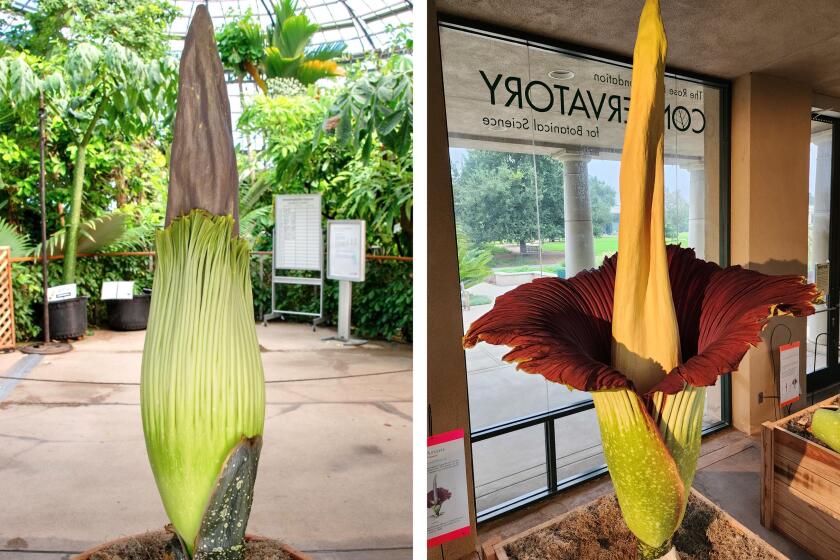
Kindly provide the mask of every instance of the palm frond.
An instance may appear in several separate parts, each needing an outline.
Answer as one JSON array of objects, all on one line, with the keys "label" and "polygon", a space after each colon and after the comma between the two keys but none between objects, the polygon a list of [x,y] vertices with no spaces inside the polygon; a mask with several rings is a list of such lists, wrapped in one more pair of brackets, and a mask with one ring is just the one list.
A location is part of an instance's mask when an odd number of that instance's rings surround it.
[{"label": "palm frond", "polygon": [[[122,238],[125,232],[125,214],[114,212],[85,221],[80,225],[77,249],[77,253],[99,253],[104,248],[115,243]],[[66,229],[62,229],[53,233],[47,241],[47,256],[63,255],[66,241]],[[40,243],[36,247],[36,254],[40,254],[41,250]]]},{"label": "palm frond", "polygon": [[305,60],[317,60],[326,61],[341,57],[345,52],[348,46],[342,41],[336,41],[334,42],[324,43],[305,51]]},{"label": "palm frond", "polygon": [[15,226],[4,219],[0,217],[0,246],[6,246],[10,247],[12,257],[23,257],[31,255],[33,250],[33,244],[29,236],[19,231]]}]

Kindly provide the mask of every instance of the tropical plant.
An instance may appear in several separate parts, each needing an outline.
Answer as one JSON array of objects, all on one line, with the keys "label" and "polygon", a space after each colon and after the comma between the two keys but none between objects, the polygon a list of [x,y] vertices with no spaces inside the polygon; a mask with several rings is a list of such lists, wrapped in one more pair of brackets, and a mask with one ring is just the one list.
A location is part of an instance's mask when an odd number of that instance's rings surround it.
[{"label": "tropical plant", "polygon": [[[148,456],[162,500],[176,534],[169,548],[176,558],[243,560],[245,544],[244,535],[251,506],[263,431],[265,407],[264,377],[253,318],[249,244],[237,235],[238,187],[225,84],[212,33],[212,25],[206,5],[197,7],[187,35],[180,68],[176,126],[170,160],[171,170],[165,228],[156,233],[157,260],[150,313],[141,369],[140,404]],[[198,100],[193,91],[212,92]]]},{"label": "tropical plant", "polygon": [[459,275],[460,281],[468,288],[483,280],[490,275],[491,271],[489,264],[493,257],[492,252],[488,248],[474,245],[466,234],[462,232],[458,232],[457,239],[458,253]]},{"label": "tropical plant", "polygon": [[[82,222],[79,227],[76,244],[76,252],[81,253],[96,253],[111,245],[121,242],[126,230],[126,214],[119,212],[111,212]],[[48,256],[64,255],[65,260],[67,256],[66,246],[67,230],[58,230],[49,237],[46,243]],[[41,254],[41,243],[35,247],[35,254]]]},{"label": "tropical plant", "polygon": [[14,37],[0,37],[0,42],[5,42],[17,50],[25,51],[40,57],[61,56],[71,47],[81,41],[100,43],[115,42],[137,53],[145,60],[152,60],[164,57],[169,50],[168,28],[178,13],[178,9],[169,0],[39,0],[37,10],[26,14],[25,23],[15,29]]},{"label": "tropical plant", "polygon": [[259,66],[264,56],[266,38],[259,23],[252,20],[253,14],[249,8],[241,17],[235,18],[220,29],[216,36],[219,54],[224,67],[233,70],[240,80],[245,74],[250,75],[256,84],[266,93],[268,87],[260,74]]},{"label": "tropical plant", "polygon": [[471,325],[463,341],[468,348],[482,341],[514,348],[504,357],[525,371],[542,374],[546,379],[592,393],[606,460],[625,522],[637,538],[639,559],[678,558],[670,540],[682,521],[698,459],[706,387],[714,384],[720,374],[734,371],[770,316],[778,314],[806,315],[814,312],[812,302],[819,296],[816,287],[797,276],[770,276],[737,267],[726,268],[695,258],[693,250],[664,245],[663,127],[665,39],[658,0],[647,0],[642,12],[633,60],[630,119],[625,134],[620,177],[621,203],[618,254],[606,260],[600,269],[582,272],[570,279],[542,278],[498,297],[494,308]]},{"label": "tropical plant", "polygon": [[[107,128],[112,135],[118,133],[130,137],[147,131],[163,117],[162,108],[172,105],[174,61],[169,58],[146,60],[133,50],[104,37],[100,45],[84,41],[74,42],[68,53],[62,56],[60,65],[23,54],[11,53],[0,60],[0,105],[20,114],[30,111],[41,93],[53,115],[61,119],[64,130],[71,139],[68,151],[73,153],[73,175],[64,269],[64,281],[70,283],[74,281],[77,248],[83,200],[83,189],[88,149],[98,128]],[[105,37],[109,28],[104,19],[87,21],[83,17],[79,25],[89,36],[96,36],[97,29]]]},{"label": "tropical plant", "polygon": [[22,233],[12,224],[0,217],[0,246],[9,246],[11,257],[24,257],[32,254],[34,248],[31,240],[28,235]]},{"label": "tropical plant", "polygon": [[296,0],[282,0],[278,3],[273,4],[274,22],[268,33],[269,44],[264,51],[263,65],[267,78],[287,77],[296,79],[306,85],[315,83],[318,79],[343,75],[344,71],[335,60],[343,55],[347,45],[341,41],[325,43],[313,48],[308,46],[314,34],[320,29],[319,25],[311,22],[305,13],[300,9]]},{"label": "tropical plant", "polygon": [[0,103],[4,100],[14,107],[31,102],[43,91],[46,96],[48,105],[62,120],[73,140],[71,149],[74,153],[72,192],[64,263],[64,283],[74,283],[77,248],[82,208],[87,150],[98,127],[106,127],[111,131],[119,131],[128,136],[147,131],[163,117],[162,108],[173,105],[174,60],[167,58],[145,62],[134,52],[118,44],[110,42],[100,46],[89,43],[79,43],[68,52],[62,68],[42,78],[37,75],[37,66],[33,68],[23,55],[0,59]]},{"label": "tropical plant", "polygon": [[378,142],[399,157],[411,153],[413,142],[413,63],[408,56],[396,53],[383,60],[371,58],[356,66],[348,78],[348,84],[337,95],[324,120],[324,126],[316,130],[316,137],[324,131],[334,131],[339,143],[361,151],[366,160]]}]

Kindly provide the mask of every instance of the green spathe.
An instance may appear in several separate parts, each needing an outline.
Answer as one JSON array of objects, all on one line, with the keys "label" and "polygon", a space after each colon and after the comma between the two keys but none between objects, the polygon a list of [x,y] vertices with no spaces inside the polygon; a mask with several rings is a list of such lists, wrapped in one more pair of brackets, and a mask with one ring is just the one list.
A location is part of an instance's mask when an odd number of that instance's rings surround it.
[{"label": "green spathe", "polygon": [[822,409],[815,410],[812,420],[811,429],[814,435],[836,452],[840,453],[840,410]]},{"label": "green spathe", "polygon": [[154,476],[167,513],[178,534],[192,553],[204,513],[226,458],[231,450],[242,439],[262,435],[265,409],[264,378],[252,313],[252,297],[249,273],[249,249],[245,241],[232,236],[233,218],[196,210],[175,220],[156,236],[157,259],[151,308],[143,355],[141,381],[141,410],[147,449]]}]

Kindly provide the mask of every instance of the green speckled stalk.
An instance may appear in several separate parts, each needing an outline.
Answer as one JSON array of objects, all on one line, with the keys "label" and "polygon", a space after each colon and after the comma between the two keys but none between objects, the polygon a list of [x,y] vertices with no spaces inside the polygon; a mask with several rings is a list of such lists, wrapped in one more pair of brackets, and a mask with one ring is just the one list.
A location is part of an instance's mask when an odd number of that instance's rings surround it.
[{"label": "green speckled stalk", "polygon": [[647,546],[642,542],[638,540],[637,547],[637,555],[636,560],[658,560],[662,558],[671,551],[673,546],[670,539],[661,545],[662,546],[652,548]]},{"label": "green speckled stalk", "polygon": [[836,452],[840,453],[840,410],[822,409],[815,410],[812,420],[811,429],[814,435]]},{"label": "green speckled stalk", "polygon": [[[175,220],[156,236],[157,264],[153,286],[153,296],[143,356],[141,382],[141,411],[148,455],[165,509],[176,531],[192,556],[202,522],[228,457],[241,440],[262,435],[265,403],[263,373],[252,313],[252,299],[249,272],[249,249],[246,242],[232,236],[232,217],[215,216],[198,210]],[[250,495],[252,487],[242,490]]]},{"label": "green speckled stalk", "polygon": [[641,400],[634,392],[627,390],[606,390],[593,393],[605,456],[625,522],[644,548],[658,550],[668,542],[682,521],[699,452],[705,389],[690,387],[678,394],[666,396],[658,392],[653,399],[654,415],[648,412]]}]

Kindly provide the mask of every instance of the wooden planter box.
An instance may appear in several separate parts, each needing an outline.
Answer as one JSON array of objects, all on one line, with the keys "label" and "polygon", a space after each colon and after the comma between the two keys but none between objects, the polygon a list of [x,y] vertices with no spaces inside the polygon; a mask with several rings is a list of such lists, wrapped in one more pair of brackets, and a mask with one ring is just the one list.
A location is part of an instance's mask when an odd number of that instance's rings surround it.
[{"label": "wooden planter box", "polygon": [[819,560],[837,560],[840,556],[840,454],[785,429],[789,421],[806,413],[810,413],[835,401],[836,397],[831,398],[777,421],[763,423],[762,430],[761,521],[763,526],[782,533]]},{"label": "wooden planter box", "polygon": [[[764,558],[772,558],[776,560],[789,560],[789,558],[771,546],[758,536],[713,503],[692,488],[691,495],[697,503],[714,511],[716,517],[724,522],[730,535],[738,535],[753,546],[753,550],[757,550],[761,552]],[[567,518],[575,514],[581,509],[598,502],[598,500],[559,516],[507,539],[495,542],[492,540],[484,544],[485,560],[512,560],[505,549],[513,543],[545,529],[549,529],[561,523]],[[615,523],[624,524],[617,509]],[[733,556],[741,559],[743,554],[735,551]],[[726,547],[728,541],[722,540],[722,546]],[[561,560],[555,556],[550,556],[556,560]],[[689,503],[689,508],[693,507]]]}]

